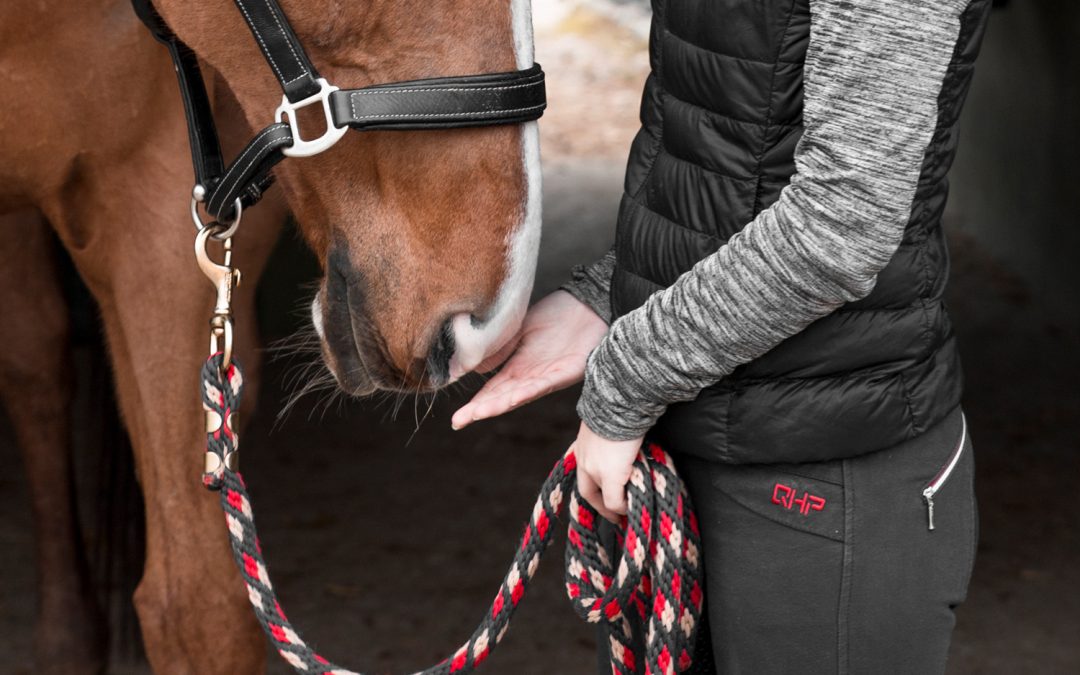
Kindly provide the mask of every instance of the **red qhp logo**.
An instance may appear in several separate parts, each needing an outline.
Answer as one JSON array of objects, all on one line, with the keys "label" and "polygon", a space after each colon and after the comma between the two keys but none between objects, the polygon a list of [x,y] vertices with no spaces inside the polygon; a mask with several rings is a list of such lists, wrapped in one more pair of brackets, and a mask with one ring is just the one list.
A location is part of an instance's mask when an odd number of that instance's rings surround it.
[{"label": "red qhp logo", "polygon": [[799,505],[799,513],[805,516],[811,511],[822,511],[827,501],[823,497],[804,492],[802,498],[796,499],[797,490],[785,484],[779,482],[775,484],[771,500],[773,504],[779,505],[786,509],[791,510],[795,505]]}]

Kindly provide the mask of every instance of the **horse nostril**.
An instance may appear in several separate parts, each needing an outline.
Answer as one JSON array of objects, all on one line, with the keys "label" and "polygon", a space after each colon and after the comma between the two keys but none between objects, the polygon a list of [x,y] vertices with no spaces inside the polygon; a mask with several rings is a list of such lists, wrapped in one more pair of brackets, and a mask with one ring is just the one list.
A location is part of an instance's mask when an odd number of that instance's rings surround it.
[{"label": "horse nostril", "polygon": [[442,325],[432,345],[428,355],[427,364],[431,379],[435,383],[442,384],[449,381],[450,360],[455,348],[455,342],[452,327],[452,321],[448,318]]}]

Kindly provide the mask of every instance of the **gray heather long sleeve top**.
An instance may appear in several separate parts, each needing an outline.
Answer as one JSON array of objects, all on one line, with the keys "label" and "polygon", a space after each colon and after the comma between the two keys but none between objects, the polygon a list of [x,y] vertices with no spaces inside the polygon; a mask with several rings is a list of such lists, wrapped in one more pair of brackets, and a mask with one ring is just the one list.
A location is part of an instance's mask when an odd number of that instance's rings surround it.
[{"label": "gray heather long sleeve top", "polygon": [[[614,441],[643,436],[671,403],[693,399],[702,390],[844,304],[868,295],[899,244],[909,216],[924,155],[937,123],[937,99],[957,41],[966,0],[811,0],[811,30],[804,72],[804,133],[795,150],[795,174],[776,202],[668,288],[651,296],[643,306],[618,319],[588,359],[584,389],[576,409],[591,430]],[[615,258],[613,251],[589,268],[575,270],[573,280],[563,287],[611,322],[608,291]]]}]

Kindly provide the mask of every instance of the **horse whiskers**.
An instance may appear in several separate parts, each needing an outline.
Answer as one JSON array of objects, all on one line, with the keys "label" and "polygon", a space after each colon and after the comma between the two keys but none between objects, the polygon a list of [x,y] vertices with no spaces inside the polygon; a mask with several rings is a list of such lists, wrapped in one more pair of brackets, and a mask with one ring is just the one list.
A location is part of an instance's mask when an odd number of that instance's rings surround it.
[{"label": "horse whiskers", "polygon": [[266,347],[265,351],[271,355],[272,360],[287,358],[314,353],[321,353],[321,341],[313,327],[307,327],[281,339],[276,340]]},{"label": "horse whiskers", "polygon": [[407,369],[402,375],[401,381],[395,391],[395,402],[392,410],[391,419],[396,421],[398,413],[405,398],[405,391],[404,387],[408,374]]},{"label": "horse whiskers", "polygon": [[425,365],[420,377],[417,381],[416,388],[413,393],[414,407],[414,429],[405,444],[407,446],[409,445],[419,430],[421,421],[418,414],[417,404],[419,400],[420,390],[427,373],[427,363],[425,360]]},{"label": "horse whiskers", "polygon": [[336,413],[340,415],[349,398],[343,390],[339,387],[335,387],[333,391],[329,395],[324,402],[320,420],[324,419],[326,414],[329,410],[330,406],[336,402]]},{"label": "horse whiskers", "polygon": [[[379,390],[372,394],[372,400],[374,401],[375,409],[380,409],[385,404],[393,398],[393,393],[385,390]],[[380,420],[380,424],[386,422],[391,411],[388,407],[383,413],[383,415]]]},{"label": "horse whiskers", "polygon": [[[321,340],[313,329],[303,329],[270,344],[265,350],[272,354],[272,360],[305,358],[302,362],[289,364],[283,377],[285,390],[295,390],[287,395],[271,430],[276,430],[288,417],[298,402],[308,394],[320,394],[308,414],[309,421],[317,412],[321,421],[336,402],[339,413],[348,400],[348,395],[339,388],[336,379],[326,366],[321,356],[322,350]],[[411,395],[413,402],[414,429],[407,443],[411,441],[421,426],[431,415],[439,392],[422,392],[430,366],[425,360],[420,376],[412,387],[407,386],[412,364],[401,373],[397,388],[381,389],[370,395],[378,407],[391,403],[382,418],[396,420],[405,400]],[[421,395],[429,394],[422,415],[419,408]],[[463,386],[462,381],[452,383],[459,392]],[[479,375],[485,380],[490,376]]]},{"label": "horse whiskers", "polygon": [[[306,418],[307,421],[311,421],[323,403],[332,399],[335,394],[340,391],[335,380],[331,376],[330,381],[332,382],[328,385],[324,383],[324,385],[313,389],[312,391],[324,392],[329,391],[329,394],[324,398],[320,398],[312,405]],[[325,405],[319,419],[322,420],[325,414]]]},{"label": "horse whiskers", "polygon": [[413,394],[413,400],[414,404],[413,408],[414,416],[414,435],[419,426],[419,420],[418,407],[417,407],[422,384],[427,372],[427,366],[426,361],[421,375],[418,379]]},{"label": "horse whiskers", "polygon": [[428,401],[428,405],[423,416],[421,417],[420,421],[417,426],[417,428],[426,420],[432,411],[437,397],[439,392],[439,389],[435,389],[430,392],[430,400]]},{"label": "horse whiskers", "polygon": [[322,408],[319,417],[320,422],[324,420],[327,412],[331,404],[336,400],[340,401],[344,400],[344,396],[342,390],[336,386],[330,393],[312,407],[312,410],[309,414],[309,420],[321,404]]},{"label": "horse whiskers", "polygon": [[[299,390],[288,395],[281,409],[277,414],[275,423],[273,428],[276,429],[278,424],[283,423],[299,400],[308,394],[333,388],[337,388],[336,380],[330,372],[323,367],[320,360],[309,364],[304,369],[305,374],[314,369],[322,369],[315,376],[310,378]],[[299,382],[299,378],[293,378],[293,382]]]},{"label": "horse whiskers", "polygon": [[[286,396],[284,404],[278,413],[272,430],[285,421],[298,401],[308,394],[337,388],[336,380],[326,367],[321,356],[321,340],[315,331],[313,326],[309,325],[282,339],[273,342],[264,350],[270,354],[272,361],[284,360],[292,361],[303,357],[303,362],[290,364],[284,375],[284,389],[294,391]],[[312,411],[318,406],[317,402]]]},{"label": "horse whiskers", "polygon": [[[305,382],[305,387],[311,385],[313,380],[326,381],[333,379],[329,372],[325,370],[325,367],[320,358],[316,358],[306,363],[293,366],[286,372],[284,386],[286,390],[292,390],[297,388],[301,382]],[[296,397],[303,395],[304,391],[301,391]]]},{"label": "horse whiskers", "polygon": [[420,425],[425,421],[432,411],[437,397],[439,392],[440,391],[436,390],[431,392],[430,398],[427,409],[424,414],[420,421]]},{"label": "horse whiskers", "polygon": [[333,385],[324,378],[320,377],[309,381],[299,390],[288,397],[276,418],[279,423],[285,421],[299,400],[308,394],[329,389]]}]

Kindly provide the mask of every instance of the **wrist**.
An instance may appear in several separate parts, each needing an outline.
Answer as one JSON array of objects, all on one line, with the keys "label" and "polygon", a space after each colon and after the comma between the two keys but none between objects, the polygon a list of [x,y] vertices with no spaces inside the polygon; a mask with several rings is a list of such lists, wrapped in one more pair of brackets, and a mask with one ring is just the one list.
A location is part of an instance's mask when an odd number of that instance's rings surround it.
[{"label": "wrist", "polygon": [[601,397],[596,395],[591,388],[584,388],[576,406],[576,410],[583,424],[595,435],[609,441],[618,442],[641,438],[654,424],[653,419],[637,414],[625,414],[628,408],[612,405]]}]

